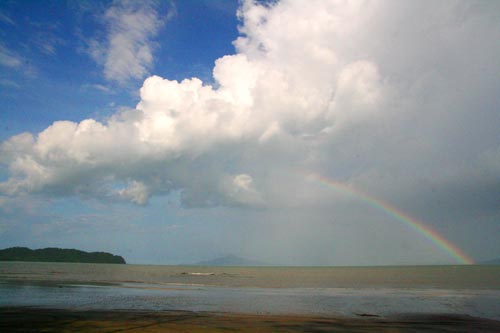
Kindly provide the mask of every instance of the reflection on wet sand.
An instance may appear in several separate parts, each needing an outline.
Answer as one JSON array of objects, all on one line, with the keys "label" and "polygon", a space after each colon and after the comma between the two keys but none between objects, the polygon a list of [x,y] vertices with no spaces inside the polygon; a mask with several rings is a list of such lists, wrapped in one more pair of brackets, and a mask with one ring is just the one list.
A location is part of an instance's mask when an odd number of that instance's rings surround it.
[{"label": "reflection on wet sand", "polygon": [[230,331],[247,332],[329,332],[333,331],[350,332],[412,332],[427,331],[466,332],[500,332],[500,322],[467,316],[435,315],[430,315],[384,318],[361,316],[357,318],[281,315],[236,314],[201,312],[177,311],[144,312],[138,311],[85,311],[21,308],[0,308],[0,331],[5,332],[19,331],[26,332],[150,332],[226,332]]}]

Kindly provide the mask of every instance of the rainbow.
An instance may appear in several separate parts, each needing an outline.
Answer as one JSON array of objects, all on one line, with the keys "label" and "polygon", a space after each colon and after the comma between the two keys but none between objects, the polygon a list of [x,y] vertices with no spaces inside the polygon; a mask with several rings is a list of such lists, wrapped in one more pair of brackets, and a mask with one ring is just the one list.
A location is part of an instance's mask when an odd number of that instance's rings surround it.
[{"label": "rainbow", "polygon": [[386,213],[424,236],[455,259],[462,264],[474,264],[474,260],[453,244],[437,232],[416,219],[411,217],[397,208],[388,203],[366,193],[347,184],[330,179],[317,174],[308,174],[308,176],[318,180],[322,183],[329,185],[338,190],[344,192],[351,194],[367,203],[373,207]]}]

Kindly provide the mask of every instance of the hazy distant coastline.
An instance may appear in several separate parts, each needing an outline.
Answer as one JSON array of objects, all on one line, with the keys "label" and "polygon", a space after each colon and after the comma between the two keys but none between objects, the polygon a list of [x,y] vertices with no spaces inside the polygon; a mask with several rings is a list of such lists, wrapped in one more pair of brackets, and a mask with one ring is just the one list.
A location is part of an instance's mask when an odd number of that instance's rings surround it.
[{"label": "hazy distant coastline", "polygon": [[120,264],[127,264],[124,258],[120,256],[105,252],[89,252],[73,249],[49,248],[37,249],[33,250],[25,247],[12,247],[0,250],[0,261],[20,261],[43,262],[56,262],[79,263],[97,263]]},{"label": "hazy distant coastline", "polygon": [[267,264],[259,261],[243,258],[233,255],[230,255],[206,261],[201,261],[194,264],[196,266],[270,266]]},{"label": "hazy distant coastline", "polygon": [[500,265],[500,258],[496,258],[498,259],[495,259],[479,262],[479,264],[484,265]]}]

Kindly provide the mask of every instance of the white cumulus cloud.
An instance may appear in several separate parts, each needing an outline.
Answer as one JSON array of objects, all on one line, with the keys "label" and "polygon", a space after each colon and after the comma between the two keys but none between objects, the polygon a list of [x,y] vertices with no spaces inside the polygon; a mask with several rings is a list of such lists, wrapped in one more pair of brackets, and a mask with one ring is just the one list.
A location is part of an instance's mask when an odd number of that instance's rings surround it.
[{"label": "white cumulus cloud", "polygon": [[[385,189],[395,195],[407,185],[420,184],[422,178],[434,181],[473,168],[466,161],[477,159],[485,151],[498,151],[500,140],[491,126],[498,117],[494,110],[500,102],[487,92],[500,86],[497,74],[500,47],[492,45],[499,22],[492,19],[491,5],[462,2],[418,3],[347,1],[284,1],[263,5],[252,1],[243,2],[238,13],[241,20],[240,35],[234,42],[236,53],[217,59],[213,71],[215,86],[204,84],[198,77],[177,81],[157,76],[147,77],[140,90],[140,101],[135,108],[118,112],[104,123],[89,118],[80,122],[58,121],[36,135],[25,133],[2,142],[0,160],[8,167],[10,177],[0,184],[0,191],[7,194],[36,193],[58,196],[74,195],[110,197],[145,204],[150,196],[179,192],[185,206],[228,205],[268,205],[272,202],[319,202],[317,195],[309,195],[304,184],[293,184],[285,176],[304,169],[321,172],[330,177],[361,184],[369,189]],[[100,53],[108,80],[120,81],[144,76],[153,62],[151,39],[161,23],[154,9],[126,2],[114,5],[105,15],[109,21],[109,36]],[[393,177],[390,184],[385,183],[386,175]]]}]

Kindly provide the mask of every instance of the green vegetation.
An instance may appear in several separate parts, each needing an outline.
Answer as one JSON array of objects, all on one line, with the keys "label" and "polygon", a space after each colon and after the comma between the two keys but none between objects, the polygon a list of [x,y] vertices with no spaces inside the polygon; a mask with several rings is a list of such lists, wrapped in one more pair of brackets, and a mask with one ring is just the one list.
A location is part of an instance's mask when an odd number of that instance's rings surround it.
[{"label": "green vegetation", "polygon": [[24,247],[12,247],[6,249],[0,250],[0,261],[23,261],[46,262],[67,262],[90,263],[103,263],[124,264],[126,263],[123,257],[104,252],[87,252],[74,249],[47,248],[34,250]]}]

